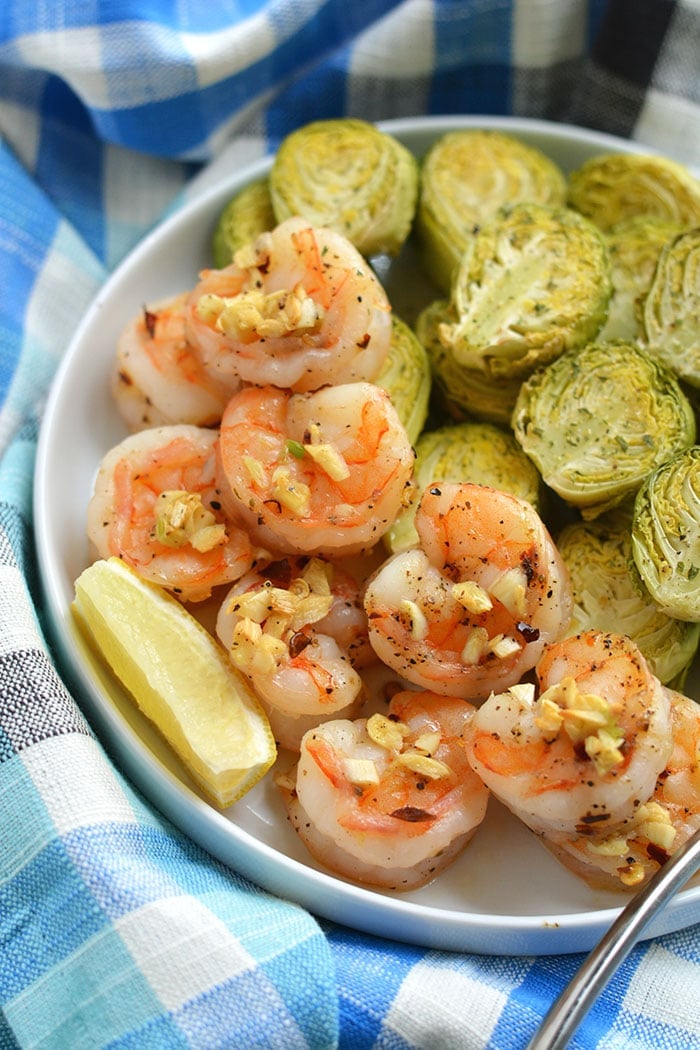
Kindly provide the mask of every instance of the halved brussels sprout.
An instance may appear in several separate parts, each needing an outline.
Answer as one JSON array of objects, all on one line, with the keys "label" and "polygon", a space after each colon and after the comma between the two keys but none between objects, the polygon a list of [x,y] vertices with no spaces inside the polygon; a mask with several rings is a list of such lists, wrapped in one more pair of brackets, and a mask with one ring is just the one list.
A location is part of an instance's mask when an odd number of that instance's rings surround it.
[{"label": "halved brussels sprout", "polygon": [[612,295],[609,304],[607,321],[597,336],[598,342],[622,339],[636,341],[642,336],[642,316],[644,300],[652,283],[657,263],[662,250],[680,231],[678,225],[654,218],[641,217],[621,223],[611,229],[606,238],[611,269]]},{"label": "halved brussels sprout", "polygon": [[411,152],[393,136],[364,121],[350,117],[311,122],[290,133],[281,143],[274,159],[270,175],[270,191],[278,223],[293,215],[300,215],[316,226],[330,227],[345,236],[365,257],[382,253],[397,254],[412,228],[418,193],[418,162]]},{"label": "halved brussels sprout", "polygon": [[276,224],[269,192],[268,180],[264,178],[256,181],[243,188],[226,204],[219,217],[213,236],[213,261],[215,267],[221,269],[231,264],[235,251],[253,241],[262,233],[273,229]]},{"label": "halved brussels sprout", "polygon": [[631,557],[630,521],[614,514],[589,522],[575,522],[565,526],[557,538],[557,547],[569,571],[574,597],[574,609],[570,630],[572,634],[591,629],[627,634],[637,644],[657,677],[663,682],[678,688],[697,650],[700,639],[700,625],[683,622],[669,615],[658,607],[640,579]]},{"label": "halved brussels sprout", "polygon": [[444,346],[439,336],[440,325],[454,323],[456,316],[448,300],[436,300],[421,311],[416,321],[416,334],[427,352],[432,370],[434,398],[447,415],[458,422],[470,418],[509,426],[521,380],[490,375],[479,369],[469,368],[457,363],[450,347]]},{"label": "halved brussels sprout", "polygon": [[594,338],[605,321],[611,290],[608,255],[601,233],[583,217],[568,209],[552,209],[541,205],[523,204],[504,209],[474,235],[465,251],[453,284],[452,300],[457,316],[456,323],[441,326],[440,336],[459,364],[481,369],[493,375],[523,377],[571,347],[578,346]]},{"label": "halved brussels sprout", "polygon": [[523,452],[511,434],[493,424],[481,422],[461,422],[423,433],[416,444],[413,493],[410,505],[402,511],[385,537],[385,541],[392,553],[418,544],[418,536],[414,526],[415,513],[423,490],[433,482],[448,481],[466,481],[501,489],[528,501],[541,513],[542,483],[536,468]]},{"label": "halved brussels sprout", "polygon": [[594,343],[568,352],[523,382],[513,414],[513,429],[518,442],[539,469],[545,482],[568,503],[578,507],[588,520],[632,497],[649,473],[675,453],[695,443],[695,419],[693,411],[675,376],[661,363],[632,343]]},{"label": "halved brussels sprout", "polygon": [[695,445],[672,456],[647,477],[635,499],[632,523],[632,554],[639,573],[655,602],[671,616],[693,622],[700,622],[700,446]]},{"label": "halved brussels sprout", "polygon": [[554,162],[541,151],[510,135],[497,131],[477,129],[464,129],[447,133],[437,140],[426,153],[421,166],[421,188],[416,218],[416,229],[419,234],[426,268],[438,287],[446,294],[450,290],[453,274],[474,231],[505,205],[527,201],[560,207],[565,203],[566,185],[564,175]]},{"label": "halved brussels sprout", "polygon": [[425,349],[415,334],[404,321],[392,314],[392,337],[388,356],[382,370],[373,382],[388,392],[412,444],[416,442],[424,426],[428,411],[431,383],[430,363]]},{"label": "halved brussels sprout", "polygon": [[700,227],[679,235],[666,245],[660,256],[653,280],[644,304],[643,317],[644,336],[651,352],[689,384],[700,388],[700,231]]},{"label": "halved brussels sprout", "polygon": [[654,217],[686,227],[700,223],[700,183],[684,165],[666,158],[651,155],[611,153],[591,158],[569,176],[568,203],[604,230],[609,230],[619,223],[640,216]]}]

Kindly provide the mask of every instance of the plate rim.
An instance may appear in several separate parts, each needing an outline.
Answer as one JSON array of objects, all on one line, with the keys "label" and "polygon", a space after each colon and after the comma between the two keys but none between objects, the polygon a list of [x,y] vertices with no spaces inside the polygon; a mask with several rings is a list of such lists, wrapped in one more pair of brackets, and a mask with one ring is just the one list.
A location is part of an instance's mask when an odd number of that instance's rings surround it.
[{"label": "plate rim", "polygon": [[[76,328],[51,383],[40,426],[33,482],[34,511],[32,524],[37,555],[39,584],[45,602],[46,622],[42,624],[60,659],[58,670],[79,706],[90,711],[88,722],[109,755],[117,759],[135,788],[181,831],[217,859],[269,892],[308,909],[312,915],[364,932],[423,947],[491,955],[557,955],[587,950],[602,936],[621,911],[623,905],[563,914],[497,914],[457,911],[387,896],[308,866],[256,839],[249,831],[234,824],[170,771],[124,718],[79,657],[80,643],[57,585],[44,490],[51,449],[52,428],[75,353],[102,306],[141,257],[187,219],[222,202],[238,187],[269,171],[271,152],[202,190],[171,213],[146,234],[100,286]],[[522,135],[544,136],[562,142],[595,143],[618,152],[653,153],[652,148],[592,129],[532,118],[456,114],[376,121],[376,126],[400,138],[466,127],[496,128]],[[700,890],[699,886],[681,891],[644,933],[645,940],[700,922]],[[369,916],[371,921],[347,921],[358,910]],[[295,878],[295,892],[289,893],[289,874]]]}]

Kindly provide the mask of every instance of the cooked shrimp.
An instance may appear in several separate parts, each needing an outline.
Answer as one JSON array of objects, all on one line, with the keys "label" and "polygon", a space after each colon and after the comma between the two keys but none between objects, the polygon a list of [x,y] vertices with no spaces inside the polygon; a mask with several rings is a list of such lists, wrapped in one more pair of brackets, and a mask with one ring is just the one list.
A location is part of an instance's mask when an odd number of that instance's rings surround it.
[{"label": "cooked shrimp", "polygon": [[326,228],[314,228],[300,217],[292,217],[236,253],[233,264],[225,269],[204,271],[190,296],[187,311],[188,333],[212,374],[304,392],[329,384],[374,379],[385,361],[391,341],[391,317],[389,299],[366,261],[344,237]]},{"label": "cooked shrimp", "polygon": [[215,431],[183,424],[150,429],[131,435],[108,452],[100,465],[88,511],[88,535],[100,557],[120,556],[142,576],[176,593],[182,600],[197,601],[207,598],[215,586],[231,583],[250,569],[266,552],[256,550],[244,530],[225,521],[215,481]]},{"label": "cooked shrimp", "polygon": [[365,382],[334,386],[306,394],[293,394],[273,387],[245,388],[233,396],[225,411],[220,430],[218,478],[226,511],[244,524],[259,543],[282,552],[339,556],[372,548],[395,519],[411,477],[414,454],[405,431],[385,391]]},{"label": "cooked shrimp", "polygon": [[589,631],[549,646],[537,666],[539,696],[535,698],[535,685],[522,683],[491,697],[478,709],[468,732],[468,753],[472,766],[495,795],[551,847],[582,835],[615,834],[622,823],[633,819],[638,808],[650,799],[672,749],[670,699],[667,691],[658,683],[635,644],[625,636]]},{"label": "cooked shrimp", "polygon": [[415,519],[421,545],[390,557],[367,585],[365,600],[371,643],[381,660],[413,683],[432,690],[476,701],[517,682],[536,664],[546,644],[559,637],[569,622],[572,604],[567,571],[541,519],[530,504],[505,492],[474,484],[437,483],[424,490]]},{"label": "cooked shrimp", "polygon": [[465,753],[463,735],[475,709],[467,702],[426,692],[402,691],[393,697],[387,715],[377,713],[366,719],[328,721],[304,736],[294,779],[284,778],[280,782],[292,822],[311,853],[326,867],[354,881],[401,890],[412,889],[429,881],[461,851],[484,818],[489,792],[470,768]]},{"label": "cooked shrimp", "polygon": [[676,692],[670,692],[672,748],[671,756],[659,776],[651,798],[639,805],[630,819],[612,829],[577,835],[551,847],[560,860],[596,888],[638,889],[648,881],[673,853],[677,851],[700,826],[700,708],[697,703]]},{"label": "cooked shrimp", "polygon": [[217,618],[216,631],[234,664],[247,675],[260,698],[283,715],[325,718],[361,699],[362,679],[351,663],[351,649],[357,635],[342,619],[336,606],[344,604],[342,589],[350,587],[350,581],[326,562],[313,558],[289,560],[271,564],[263,574],[253,570],[234,584],[224,600]]},{"label": "cooked shrimp", "polygon": [[207,426],[218,423],[229,398],[239,384],[234,376],[224,383],[212,377],[204,368],[197,354],[186,338],[184,312],[188,292],[171,299],[145,308],[127,325],[118,341],[111,388],[118,411],[132,431],[165,424],[186,423]]}]

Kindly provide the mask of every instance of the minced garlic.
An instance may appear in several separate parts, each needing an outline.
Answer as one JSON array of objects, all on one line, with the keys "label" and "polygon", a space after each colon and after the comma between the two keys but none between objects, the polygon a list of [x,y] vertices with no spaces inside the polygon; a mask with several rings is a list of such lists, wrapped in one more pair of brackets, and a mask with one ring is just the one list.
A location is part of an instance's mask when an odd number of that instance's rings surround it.
[{"label": "minced garlic", "polygon": [[461,660],[464,664],[472,666],[478,664],[487,650],[489,640],[488,633],[484,627],[476,627],[470,631],[465,644],[460,655]]},{"label": "minced garlic", "polygon": [[585,752],[594,764],[598,773],[603,776],[622,763],[624,759],[621,747],[625,737],[614,719],[618,708],[604,697],[580,691],[573,676],[567,676],[540,695],[535,723],[547,739],[554,740],[562,728],[574,744],[583,744]]},{"label": "minced garlic", "polygon": [[350,783],[358,785],[375,785],[379,783],[380,779],[375,763],[371,759],[343,758],[343,766],[346,778]]},{"label": "minced garlic", "polygon": [[450,776],[451,770],[445,763],[416,751],[406,750],[399,755],[396,759],[397,764],[431,780],[441,779]]},{"label": "minced garlic", "polygon": [[490,585],[489,592],[494,597],[514,616],[523,617],[527,609],[527,578],[523,568],[515,567],[504,572]]},{"label": "minced garlic", "polygon": [[428,620],[425,614],[417,603],[409,599],[402,599],[399,603],[398,608],[401,615],[407,622],[412,640],[420,641],[424,640],[427,636],[429,628]]},{"label": "minced garlic", "polygon": [[271,497],[299,517],[304,517],[310,512],[311,502],[311,490],[306,483],[294,479],[288,467],[281,465],[274,469],[271,480]]},{"label": "minced garlic", "polygon": [[517,640],[508,636],[499,633],[488,640],[487,651],[491,652],[497,657],[504,660],[520,651],[520,645]]},{"label": "minced garlic", "polygon": [[325,313],[321,305],[309,296],[301,284],[297,284],[292,290],[283,289],[267,294],[257,287],[230,297],[220,296],[212,293],[201,296],[196,307],[198,316],[207,324],[213,325],[227,337],[245,342],[260,338],[278,338],[301,331],[314,331],[320,326]]},{"label": "minced garlic", "polygon": [[159,494],[156,506],[155,537],[161,543],[170,547],[180,548],[188,544],[201,553],[211,550],[227,542],[226,526],[217,522],[213,513],[205,507],[200,494],[177,490],[168,490]]},{"label": "minced garlic", "polygon": [[371,741],[387,750],[397,752],[401,750],[405,737],[409,731],[408,727],[403,723],[388,718],[380,713],[375,713],[367,719],[366,730]]},{"label": "minced garlic", "polygon": [[470,613],[479,614],[489,611],[494,607],[488,593],[477,581],[465,580],[452,585],[451,592],[454,599]]},{"label": "minced garlic", "polygon": [[349,466],[338,449],[333,445],[329,443],[310,444],[306,443],[303,447],[317,465],[334,481],[341,481],[347,479],[350,475]]},{"label": "minced garlic", "polygon": [[321,621],[330,611],[333,601],[331,586],[332,570],[317,559],[311,559],[300,575],[292,580],[288,588],[276,587],[269,579],[258,588],[232,596],[226,610],[239,618],[234,628],[231,655],[237,666],[248,674],[273,672],[280,663],[289,657],[289,643],[293,636],[305,627]]},{"label": "minced garlic", "polygon": [[[586,848],[590,853],[601,856],[620,857],[627,855],[630,851],[630,841],[641,838],[667,852],[671,849],[677,833],[671,819],[669,811],[662,805],[652,800],[640,806],[632,819],[624,827],[623,832],[600,839],[587,841]],[[623,870],[628,878],[633,865],[627,865]]]}]

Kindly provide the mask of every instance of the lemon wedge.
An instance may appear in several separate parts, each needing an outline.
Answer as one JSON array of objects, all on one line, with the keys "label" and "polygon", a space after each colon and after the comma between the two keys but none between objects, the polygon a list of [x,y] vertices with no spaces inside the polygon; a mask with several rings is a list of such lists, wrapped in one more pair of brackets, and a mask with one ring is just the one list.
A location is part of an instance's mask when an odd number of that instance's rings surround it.
[{"label": "lemon wedge", "polygon": [[77,578],[72,610],[87,639],[96,647],[146,717],[153,722],[210,801],[223,808],[238,800],[263,777],[276,759],[276,745],[268,721],[248,683],[230,663],[216,640],[178,601],[156,585],[142,579],[119,558],[111,558],[93,563]]}]

